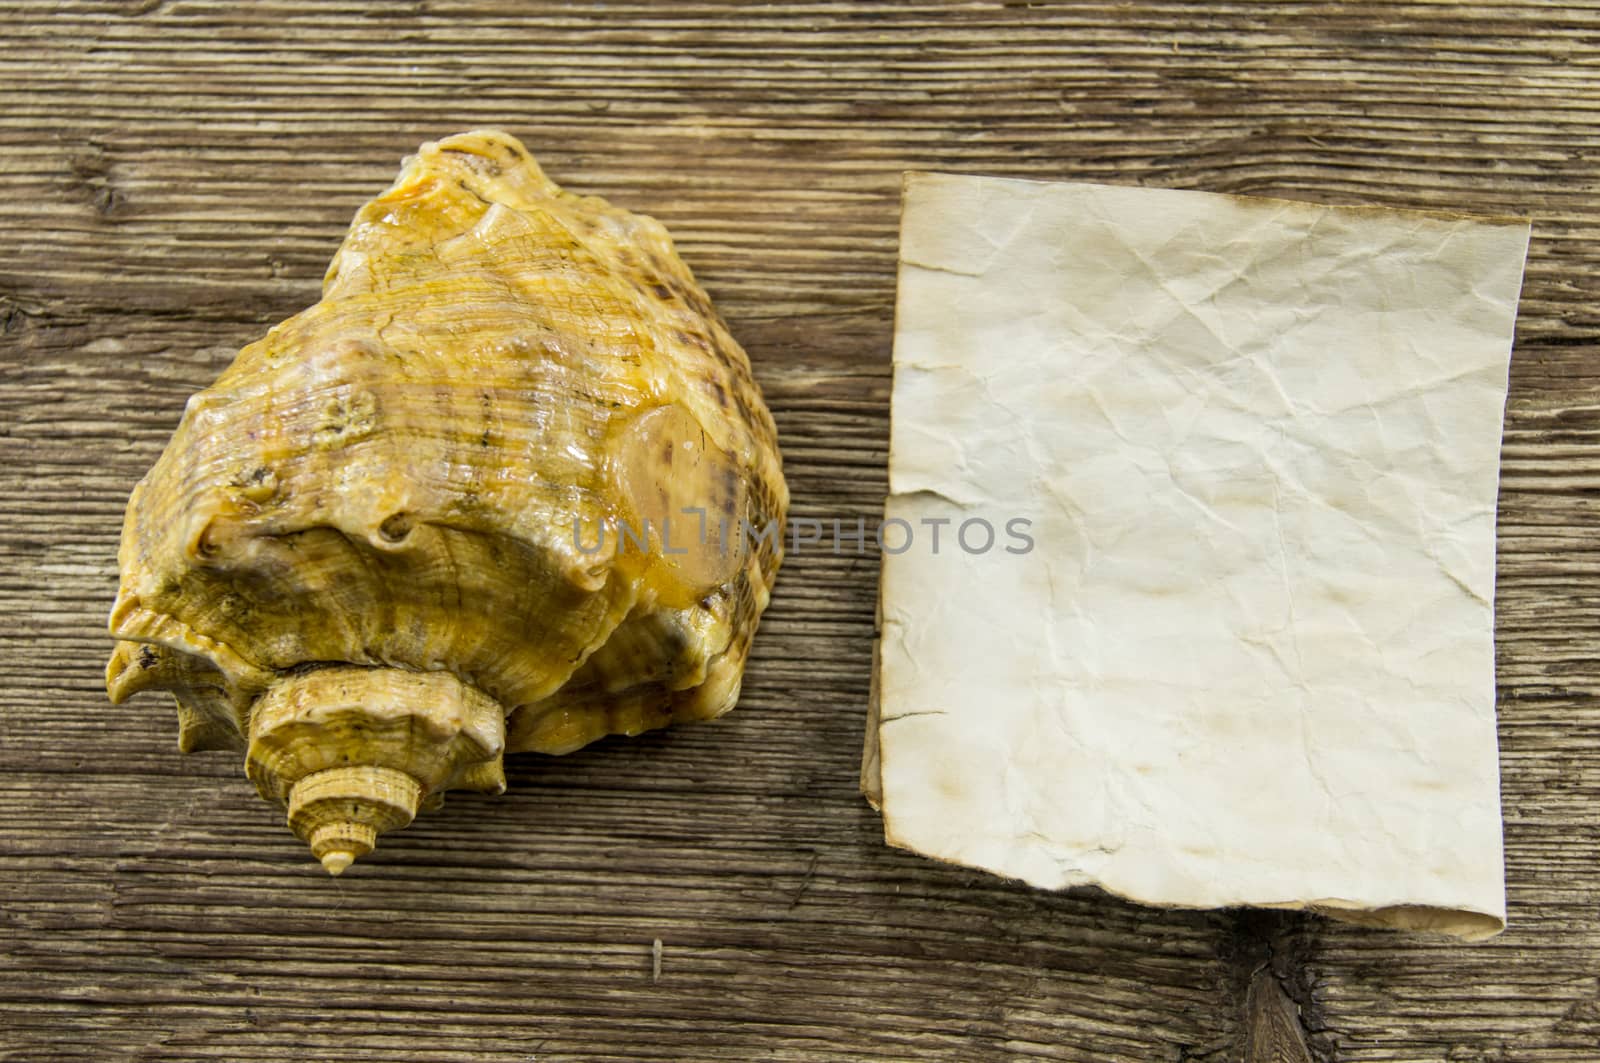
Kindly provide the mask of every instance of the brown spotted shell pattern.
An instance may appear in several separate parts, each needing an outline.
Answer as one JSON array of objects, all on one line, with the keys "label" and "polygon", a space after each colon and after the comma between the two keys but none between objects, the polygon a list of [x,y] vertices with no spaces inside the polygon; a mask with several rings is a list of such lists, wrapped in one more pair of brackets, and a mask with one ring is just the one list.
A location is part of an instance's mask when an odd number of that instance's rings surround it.
[{"label": "brown spotted shell pattern", "polygon": [[600,737],[718,716],[735,705],[752,637],[778,572],[787,497],[773,425],[745,357],[656,220],[558,189],[512,136],[482,130],[423,145],[388,191],[362,207],[327,273],[321,300],[246,347],[213,385],[192,398],[168,447],[130,497],[119,555],[122,582],[109,627],[117,641],[106,678],[113,702],[150,688],[171,690],[178,704],[181,750],[244,750],[247,774],[263,797],[287,805],[289,825],[335,875],[452,788],[503,792],[505,752],[568,753]]}]

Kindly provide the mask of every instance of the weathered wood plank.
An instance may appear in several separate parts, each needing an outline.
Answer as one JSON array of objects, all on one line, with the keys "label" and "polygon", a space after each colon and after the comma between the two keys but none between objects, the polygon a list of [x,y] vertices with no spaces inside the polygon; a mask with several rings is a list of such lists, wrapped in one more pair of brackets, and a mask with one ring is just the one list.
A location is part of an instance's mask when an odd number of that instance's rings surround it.
[{"label": "weathered wood plank", "polygon": [[[1600,5],[1415,3],[564,3],[143,0],[123,3],[0,3],[0,756],[0,1059],[879,1059],[1244,1060],[1249,986],[1266,969],[1293,1001],[1316,1060],[1589,1061],[1600,1056],[1600,559],[1600,272]],[[100,688],[121,506],[183,408],[243,344],[310,301],[348,218],[420,140],[487,123],[518,133],[560,181],[660,216],[750,352],[779,422],[798,516],[871,516],[883,496],[899,172],[911,168],[1096,180],[1532,215],[1536,223],[1519,322],[1505,445],[1497,611],[1510,931],[1471,948],[1293,918],[1149,911],[1086,893],[1051,896],[889,850],[855,790],[877,558],[794,556],[762,629],[740,711],[717,723],[512,765],[505,798],[455,797],[336,882],[317,870],[224,755],[176,756],[170,712],[153,698],[114,710]],[[650,977],[653,939],[663,940],[661,981]]]}]

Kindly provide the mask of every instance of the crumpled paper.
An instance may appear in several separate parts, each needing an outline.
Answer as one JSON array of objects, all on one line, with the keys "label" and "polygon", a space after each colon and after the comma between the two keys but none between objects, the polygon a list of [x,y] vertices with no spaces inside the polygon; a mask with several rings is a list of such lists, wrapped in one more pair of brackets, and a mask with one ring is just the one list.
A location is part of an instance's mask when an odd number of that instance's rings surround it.
[{"label": "crumpled paper", "polygon": [[862,786],[882,812],[888,843],[1051,889],[1090,884],[1135,901],[1167,906],[1307,908],[1369,924],[1487,938],[1505,925],[1492,622],[1498,456],[1514,317],[1529,232],[1526,222],[1162,190],[911,173],[905,185],[878,656]]}]

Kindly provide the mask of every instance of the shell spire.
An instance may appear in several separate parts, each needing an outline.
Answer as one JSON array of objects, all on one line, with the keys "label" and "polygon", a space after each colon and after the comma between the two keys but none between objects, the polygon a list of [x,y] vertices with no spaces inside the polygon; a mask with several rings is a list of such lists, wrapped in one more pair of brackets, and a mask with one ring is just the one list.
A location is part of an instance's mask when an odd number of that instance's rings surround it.
[{"label": "shell spire", "polygon": [[178,701],[181,750],[243,750],[248,777],[335,875],[453,789],[503,793],[505,752],[567,753],[601,737],[718,716],[735,705],[751,640],[781,562],[781,535],[744,533],[781,526],[788,503],[773,424],[742,352],[656,221],[559,189],[512,136],[482,130],[423,145],[389,189],[361,209],[327,273],[321,300],[246,347],[213,385],[192,398],[167,449],[131,495],[123,531],[107,687],[114,703],[145,689],[169,689]]}]

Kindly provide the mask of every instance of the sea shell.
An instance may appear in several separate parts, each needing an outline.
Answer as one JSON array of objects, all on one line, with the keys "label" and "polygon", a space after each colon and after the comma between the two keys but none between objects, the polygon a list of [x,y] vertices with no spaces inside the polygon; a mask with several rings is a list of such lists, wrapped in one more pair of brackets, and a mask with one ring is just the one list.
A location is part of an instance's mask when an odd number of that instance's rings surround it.
[{"label": "sea shell", "polygon": [[215,384],[192,398],[167,449],[130,497],[120,550],[121,588],[109,624],[117,643],[106,678],[113,702],[154,687],[176,694],[182,750],[246,750],[246,772],[263,797],[287,804],[289,825],[335,875],[451,788],[502,792],[504,752],[568,753],[602,736],[715,717],[735,705],[751,639],[777,573],[787,498],[773,426],[742,352],[656,221],[556,187],[512,136],[480,130],[424,145],[387,192],[362,207],[326,275],[322,300],[244,348]]}]

